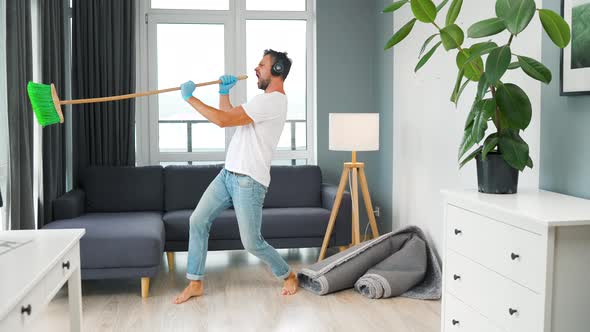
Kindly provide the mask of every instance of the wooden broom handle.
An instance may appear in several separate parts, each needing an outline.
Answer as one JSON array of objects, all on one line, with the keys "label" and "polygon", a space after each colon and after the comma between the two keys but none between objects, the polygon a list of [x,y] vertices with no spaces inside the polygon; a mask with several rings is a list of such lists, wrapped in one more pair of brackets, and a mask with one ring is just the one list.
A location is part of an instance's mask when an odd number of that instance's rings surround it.
[{"label": "wooden broom handle", "polygon": [[[59,101],[60,105],[83,104],[88,103],[103,102],[120,100],[133,98],[146,96],[168,92],[180,90],[180,87],[174,87],[170,88],[158,90],[154,90],[145,92],[129,94],[116,96],[95,98],[85,99],[80,99]],[[196,87],[199,87],[216,84],[220,84],[222,80],[215,80],[196,84]],[[243,80],[249,77],[246,75],[237,76],[237,80]]]}]

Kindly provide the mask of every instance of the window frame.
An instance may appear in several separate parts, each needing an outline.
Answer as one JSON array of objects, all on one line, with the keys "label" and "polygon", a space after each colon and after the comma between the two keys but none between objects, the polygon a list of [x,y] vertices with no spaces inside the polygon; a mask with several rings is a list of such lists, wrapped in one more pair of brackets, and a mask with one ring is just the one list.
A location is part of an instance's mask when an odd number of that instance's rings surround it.
[{"label": "window frame", "polygon": [[[157,88],[157,50],[149,48],[156,43],[156,24],[167,23],[220,23],[225,25],[225,70],[229,73],[245,73],[251,77],[253,68],[246,68],[246,20],[306,20],[306,75],[307,79],[306,90],[306,150],[277,150],[273,156],[273,160],[291,160],[294,165],[299,159],[307,159],[307,164],[316,164],[316,107],[315,88],[316,84],[315,61],[316,56],[315,35],[315,0],[306,0],[306,11],[246,11],[246,4],[244,0],[229,0],[229,10],[199,10],[151,9],[151,0],[140,0],[137,7],[136,52],[137,61],[136,80],[137,91],[145,91]],[[225,160],[227,147],[236,128],[225,128],[225,150],[217,152],[160,152],[158,130],[159,118],[156,95],[146,98],[139,98],[136,103],[136,159],[138,165],[158,165],[162,162],[196,162]],[[229,98],[234,106],[246,102],[246,84],[237,84]]]}]

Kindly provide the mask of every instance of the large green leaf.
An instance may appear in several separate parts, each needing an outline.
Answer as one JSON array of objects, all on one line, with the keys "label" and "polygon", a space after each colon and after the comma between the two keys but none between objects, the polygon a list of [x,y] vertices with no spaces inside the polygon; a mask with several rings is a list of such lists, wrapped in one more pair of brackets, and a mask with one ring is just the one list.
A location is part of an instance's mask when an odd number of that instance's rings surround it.
[{"label": "large green leaf", "polygon": [[489,135],[484,142],[483,146],[482,155],[482,160],[485,160],[488,153],[492,151],[497,145],[499,140],[498,135],[498,133],[494,133],[490,135]]},{"label": "large green leaf", "polygon": [[506,26],[503,19],[499,18],[491,18],[475,23],[469,27],[468,32],[467,30],[468,37],[473,38],[478,38],[495,35],[505,30]]},{"label": "large green leaf", "polygon": [[512,9],[512,5],[510,0],[496,0],[495,9],[496,15],[499,19],[500,18],[509,14],[509,13]]},{"label": "large green leaf", "polygon": [[570,28],[566,21],[562,17],[556,13],[550,10],[544,9],[539,9],[539,17],[541,21],[543,28],[550,38],[558,47],[562,48],[566,47],[569,43],[571,37]]},{"label": "large green leaf", "polygon": [[419,57],[421,57],[424,52],[429,44],[438,34],[439,33],[436,33],[427,38],[424,43],[420,50]]},{"label": "large green leaf", "polygon": [[[464,124],[464,129],[465,131],[468,127],[472,126],[476,113],[480,110],[475,107],[475,102],[474,102],[466,119],[465,126]],[[476,101],[477,103],[477,100]]]},{"label": "large green leaf", "polygon": [[521,88],[514,84],[502,84],[498,85],[496,93],[497,104],[498,104],[502,117],[506,120],[506,124],[511,128],[520,129],[526,129],[530,123],[532,115],[532,107],[529,99],[525,92]]},{"label": "large green leaf", "polygon": [[470,125],[465,129],[461,145],[460,145],[458,153],[458,160],[460,160],[464,154],[472,148],[475,143],[473,140],[472,133],[473,123]]},{"label": "large green leaf", "polygon": [[459,168],[461,168],[470,161],[482,151],[483,146],[480,146],[470,154],[462,161],[460,163]]},{"label": "large green leaf", "polygon": [[454,0],[451,4],[447,13],[446,20],[446,26],[453,24],[454,24],[460,12],[462,6],[463,0]]},{"label": "large green leaf", "polygon": [[484,72],[480,78],[479,83],[478,81],[477,93],[476,97],[479,99],[483,99],[485,96],[487,92],[489,87],[489,83],[485,74]]},{"label": "large green leaf", "polygon": [[482,104],[478,109],[479,111],[476,112],[474,117],[472,130],[473,140],[476,143],[480,142],[483,138],[486,131],[488,127],[487,122],[491,119],[494,112],[496,108],[496,101],[492,98],[483,100],[477,102]]},{"label": "large green leaf", "polygon": [[552,81],[552,75],[550,70],[541,63],[534,59],[528,57],[522,56],[518,56],[518,61],[521,67],[526,74],[535,79],[548,84]]},{"label": "large green leaf", "polygon": [[466,87],[471,81],[468,79],[463,82],[463,83],[457,91],[453,91],[453,93],[451,97],[451,101],[457,106],[459,100],[461,95]]},{"label": "large green leaf", "polygon": [[437,13],[436,7],[431,0],[411,0],[411,5],[412,11],[417,20],[427,23],[431,23],[435,21]]},{"label": "large green leaf", "polygon": [[455,82],[455,86],[453,87],[453,91],[451,94],[451,100],[454,104],[455,102],[456,99],[457,101],[457,96],[459,93],[460,88],[461,90],[461,83],[463,80],[463,76],[465,75],[465,71],[463,69],[459,69],[459,70],[457,73],[457,79]]},{"label": "large green leaf", "polygon": [[386,13],[393,12],[405,5],[405,4],[409,2],[409,0],[400,0],[402,1],[398,1],[394,2],[386,7],[383,11],[383,13]]},{"label": "large green leaf", "polygon": [[464,75],[464,70],[462,69],[461,68],[458,72],[457,78],[455,84],[450,100],[454,102],[455,102],[456,99],[460,89],[462,80]]},{"label": "large green leaf", "polygon": [[477,60],[472,61],[466,65],[466,61],[470,56],[471,54],[469,49],[465,49],[457,53],[456,59],[456,63],[459,69],[465,69],[465,76],[470,80],[475,81],[479,81],[482,74],[483,62],[482,58],[477,58]]},{"label": "large green leaf", "polygon": [[486,61],[486,66],[485,70],[486,76],[489,82],[493,84],[499,81],[504,74],[507,70],[511,60],[511,51],[509,45],[504,45],[506,46],[499,47],[493,50],[489,55]]},{"label": "large green leaf", "polygon": [[456,24],[452,24],[440,30],[441,39],[446,50],[454,49],[459,47],[463,44],[464,40],[464,34],[460,27]]},{"label": "large green leaf", "polygon": [[[477,43],[473,45],[469,48],[470,56],[465,60],[465,64],[470,64],[473,60],[477,59],[481,59],[481,56],[490,53],[490,52],[498,47],[496,43],[492,42],[484,42],[480,43]],[[484,70],[483,66],[483,62],[478,68],[482,71]]]},{"label": "large green leaf", "polygon": [[504,21],[508,30],[513,34],[518,34],[526,28],[532,19],[535,13],[536,5],[534,0],[497,0],[496,5],[496,14],[498,18],[502,18]]},{"label": "large green leaf", "polygon": [[416,19],[412,19],[396,32],[389,40],[384,48],[386,50],[394,46],[400,42],[405,38],[406,38],[411,31],[416,21]]},{"label": "large green leaf", "polygon": [[437,49],[442,43],[442,41],[439,41],[438,43],[433,46],[431,50],[424,55],[419,61],[415,68],[415,72],[416,72],[430,59]]},{"label": "large green leaf", "polygon": [[500,133],[498,143],[499,148],[504,159],[510,166],[521,171],[526,167],[529,160],[529,145],[519,136],[518,130],[512,129],[505,129]]},{"label": "large green leaf", "polygon": [[[506,117],[504,116],[503,116],[501,112],[496,112],[493,117],[493,121],[497,128],[498,128],[497,124],[501,125],[500,126],[500,128],[510,128],[510,125]],[[498,119],[499,116],[499,121]]]},{"label": "large green leaf", "polygon": [[492,99],[487,99],[485,100],[478,100],[474,101],[472,108],[468,117],[472,117],[472,119],[465,129],[463,139],[459,151],[458,159],[459,159],[474,145],[480,142],[483,138],[488,127],[487,123],[490,119],[495,109],[495,101]]}]

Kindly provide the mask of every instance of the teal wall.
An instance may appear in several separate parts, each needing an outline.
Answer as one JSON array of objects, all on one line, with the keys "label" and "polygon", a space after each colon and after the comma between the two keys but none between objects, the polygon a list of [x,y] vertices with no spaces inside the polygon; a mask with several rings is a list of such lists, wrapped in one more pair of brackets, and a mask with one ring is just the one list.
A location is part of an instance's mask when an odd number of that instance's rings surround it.
[{"label": "teal wall", "polygon": [[[380,150],[373,152],[357,152],[357,160],[365,162],[368,185],[374,205],[381,207],[381,216],[376,219],[381,233],[391,231],[392,218],[393,136],[393,53],[383,51],[383,47],[393,32],[393,15],[381,13],[382,9],[392,0],[317,0],[317,124],[318,164],[321,168],[324,182],[338,184],[342,170],[343,163],[351,159],[350,152],[329,151],[329,113],[380,113]],[[360,199],[361,237],[364,232],[367,219],[363,201]]]},{"label": "teal wall", "polygon": [[[553,74],[553,79],[550,85],[542,87],[542,92],[540,153],[540,187],[543,189],[580,197],[590,198],[590,96],[560,96],[560,51],[544,33],[542,44],[542,51],[543,63],[549,67]],[[560,1],[552,0],[544,0],[543,7],[561,13]]]}]

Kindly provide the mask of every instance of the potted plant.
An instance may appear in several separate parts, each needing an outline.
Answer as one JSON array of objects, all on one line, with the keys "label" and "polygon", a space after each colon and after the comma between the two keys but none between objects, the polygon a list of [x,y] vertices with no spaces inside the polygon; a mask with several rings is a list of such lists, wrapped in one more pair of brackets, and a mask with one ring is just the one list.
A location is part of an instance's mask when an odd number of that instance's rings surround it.
[{"label": "potted plant", "polygon": [[[456,105],[466,86],[472,83],[477,85],[474,101],[465,123],[463,139],[459,149],[458,157],[460,168],[475,157],[477,162],[478,186],[480,192],[491,193],[517,193],[518,172],[533,166],[528,145],[520,136],[520,131],[526,129],[531,121],[532,111],[531,103],[525,91],[515,84],[503,81],[503,77],[508,70],[521,70],[532,78],[547,84],[552,80],[551,71],[540,62],[522,54],[514,54],[511,50],[511,45],[516,38],[529,24],[535,15],[538,15],[544,29],[552,41],[560,48],[566,47],[570,40],[570,28],[561,16],[550,10],[536,8],[535,0],[496,0],[494,17],[478,22],[470,26],[467,31],[467,36],[474,39],[487,37],[503,33],[507,34],[506,44],[498,44],[489,40],[465,46],[465,32],[455,23],[464,0],[445,0],[436,6],[432,0],[403,0],[393,2],[382,11],[389,14],[406,5],[410,5],[414,17],[397,31],[385,45],[385,50],[391,48],[408,36],[417,21],[433,25],[436,30],[423,44],[415,71],[419,71],[442,45],[446,51],[456,51],[455,60],[458,70],[457,78],[450,99]],[[438,13],[450,2],[444,26],[436,23]],[[495,127],[495,131],[484,138],[490,120]],[[466,154],[475,147],[471,153]]]}]

